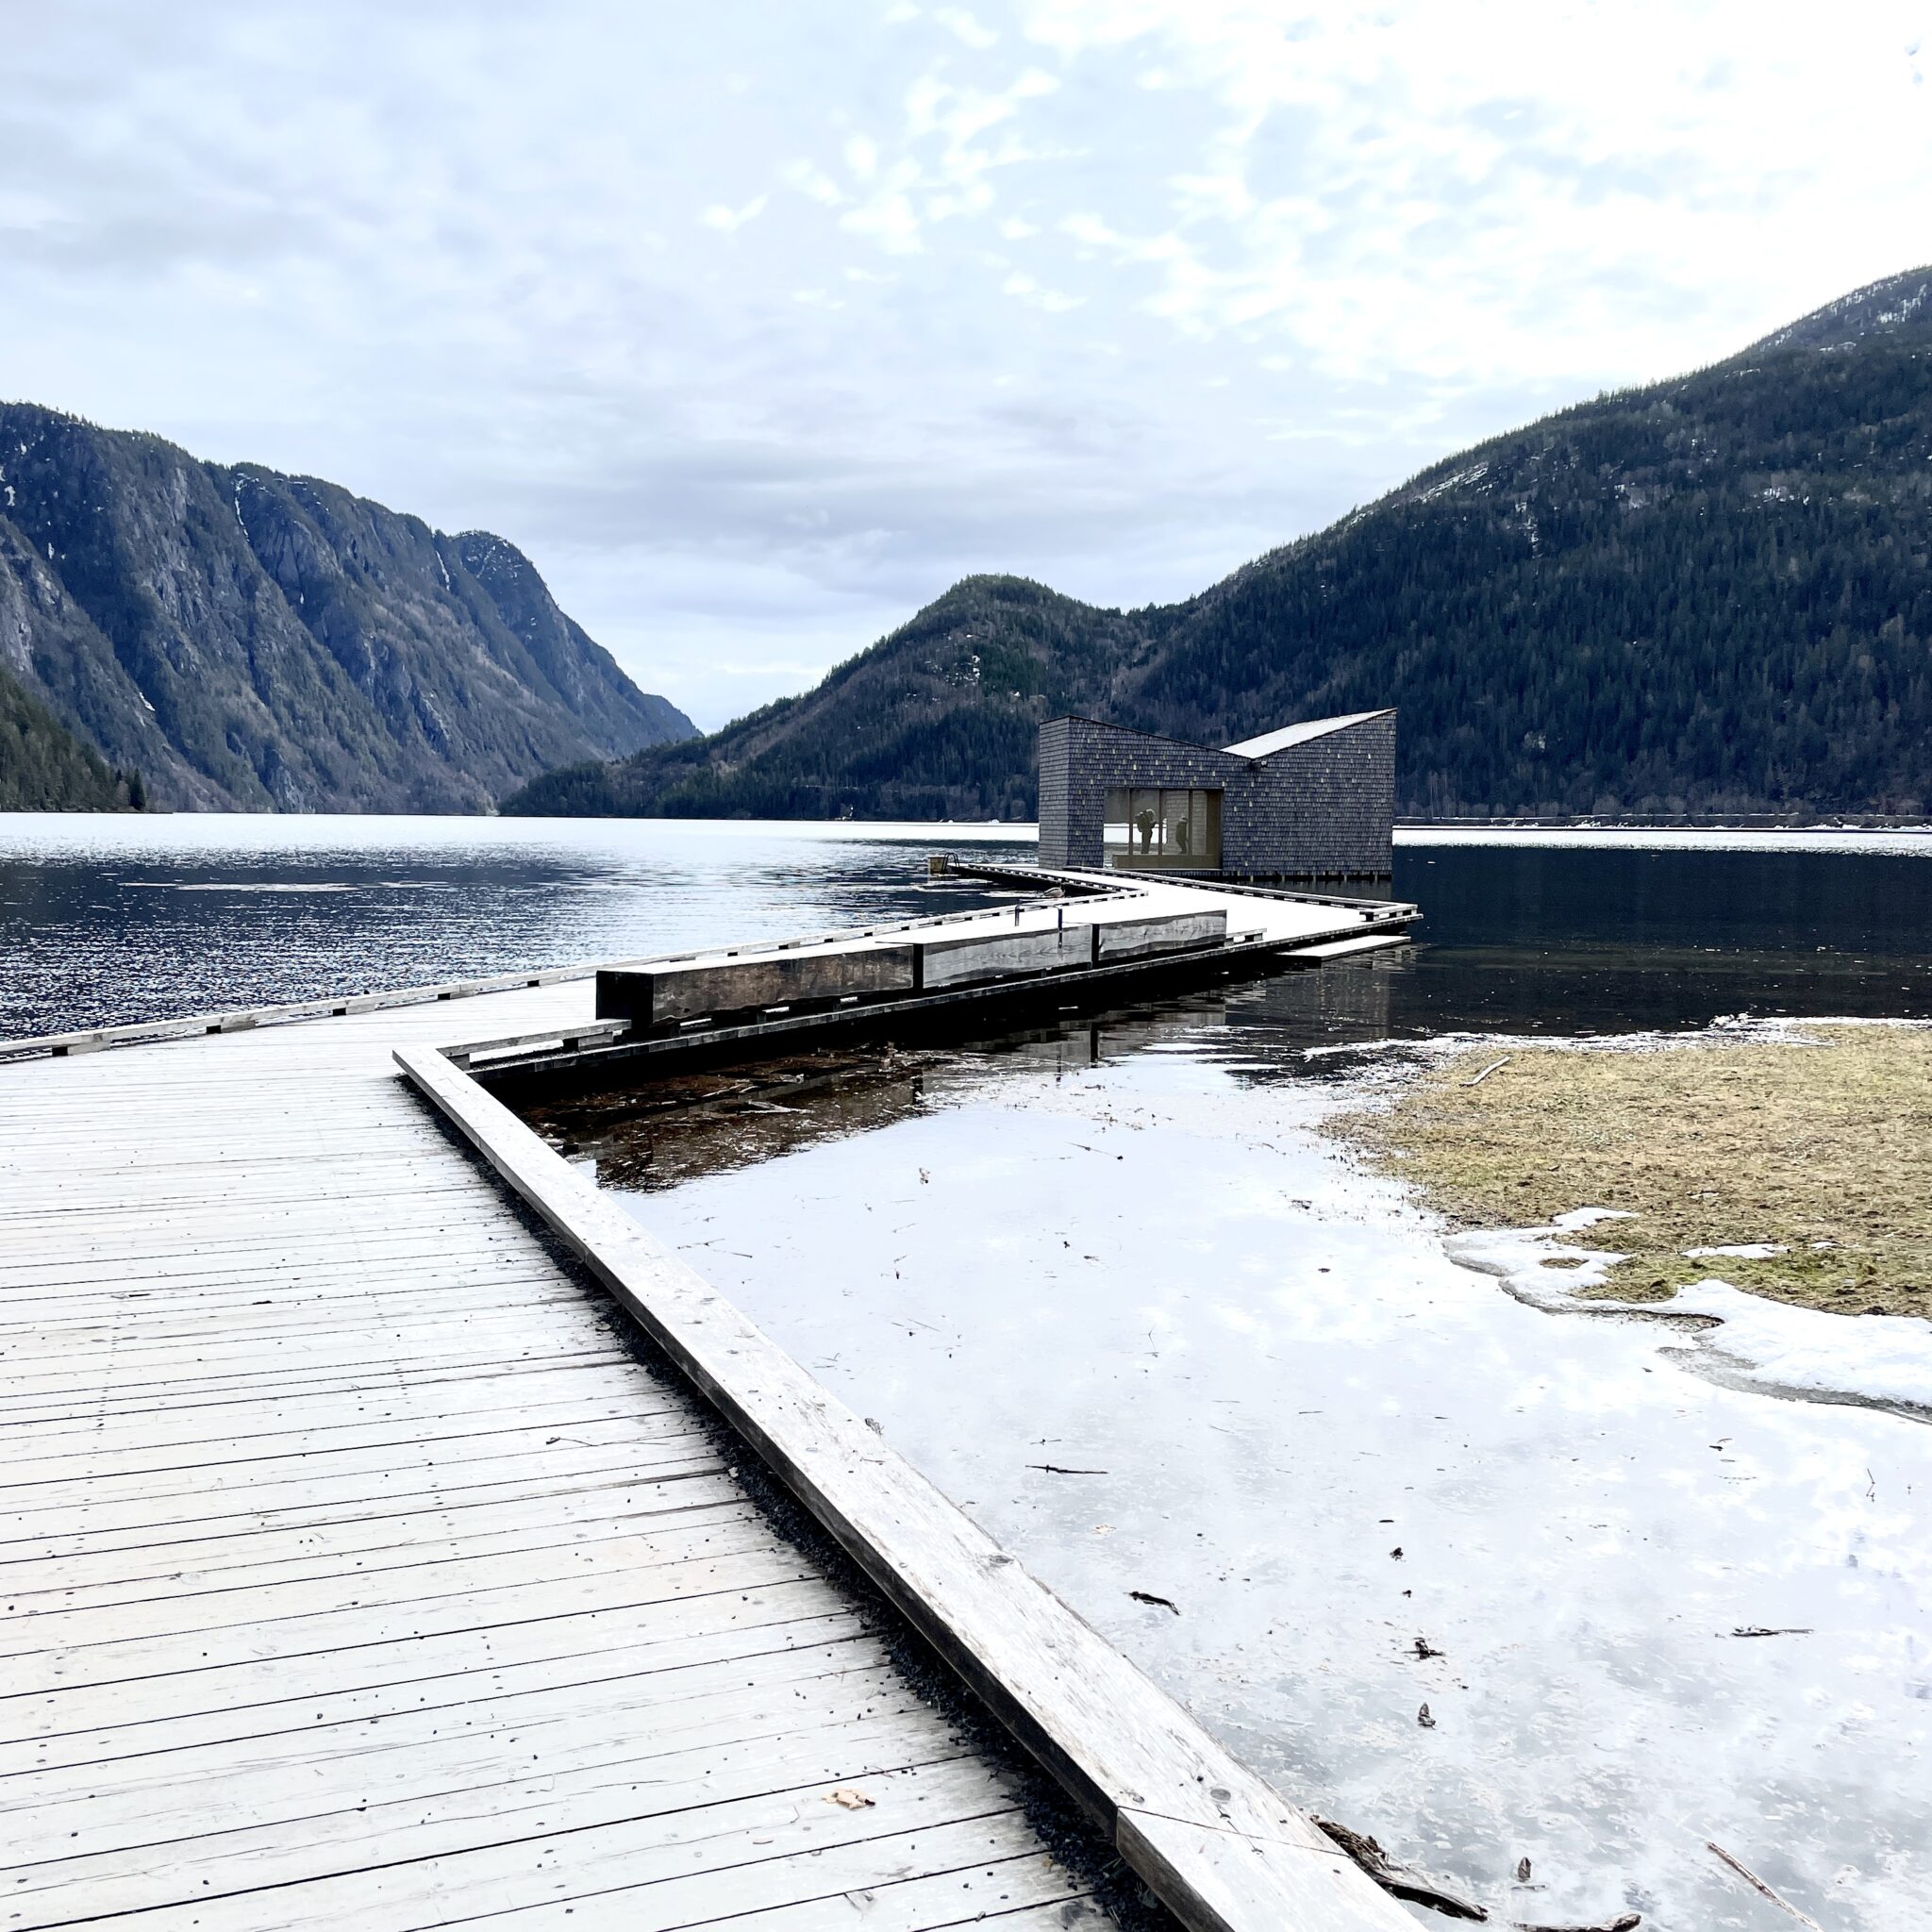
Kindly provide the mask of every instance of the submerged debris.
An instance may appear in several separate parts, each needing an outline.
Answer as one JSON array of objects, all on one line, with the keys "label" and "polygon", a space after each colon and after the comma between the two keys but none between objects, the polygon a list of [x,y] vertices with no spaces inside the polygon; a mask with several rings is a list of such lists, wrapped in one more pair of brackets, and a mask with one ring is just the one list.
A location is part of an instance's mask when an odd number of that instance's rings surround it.
[{"label": "submerged debris", "polygon": [[[1487,1923],[1491,1916],[1487,1907],[1438,1880],[1391,1859],[1375,1839],[1318,1816],[1310,1821],[1352,1858],[1364,1873],[1393,1896],[1462,1921]],[[1606,1921],[1587,1924],[1543,1925],[1510,1920],[1513,1932],[1633,1932],[1641,1924],[1641,1913],[1628,1911]],[[1517,1884],[1527,1885],[1530,1877],[1530,1859],[1522,1857],[1515,1868]]]},{"label": "submerged debris", "polygon": [[1733,1855],[1713,1841],[1707,1841],[1707,1848],[1723,1863],[1760,1895],[1815,1932],[1823,1932],[1818,1923],[1800,1908],[1785,1899]]},{"label": "submerged debris", "polygon": [[1165,1607],[1178,1617],[1181,1613],[1176,1603],[1163,1596],[1133,1589],[1127,1592],[1131,1599],[1145,1605]]},{"label": "submerged debris", "polygon": [[1357,1833],[1348,1827],[1316,1816],[1311,1821],[1381,1887],[1398,1898],[1429,1907],[1455,1919],[1482,1923],[1490,1919],[1487,1908],[1437,1880],[1391,1859],[1374,1837]]},{"label": "submerged debris", "polygon": [[1631,1910],[1609,1920],[1588,1924],[1557,1925],[1530,1924],[1524,1922],[1511,1922],[1515,1932],[1634,1932],[1641,1924],[1641,1914]]}]

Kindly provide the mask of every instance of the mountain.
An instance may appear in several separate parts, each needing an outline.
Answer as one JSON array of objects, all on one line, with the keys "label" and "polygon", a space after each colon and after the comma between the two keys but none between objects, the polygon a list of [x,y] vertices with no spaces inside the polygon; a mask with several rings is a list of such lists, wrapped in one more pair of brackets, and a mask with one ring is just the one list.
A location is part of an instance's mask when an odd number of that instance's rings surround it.
[{"label": "mountain", "polygon": [[13,678],[0,671],[0,811],[108,810],[141,806],[144,796],[141,781],[110,771],[102,759]]},{"label": "mountain", "polygon": [[548,774],[506,801],[507,812],[1023,818],[1034,811],[1033,728],[1067,709],[1217,745],[1303,717],[1399,707],[1400,808],[1419,816],[1816,809],[1926,812],[1932,796],[1932,268],[1856,291],[1710,369],[1585,403],[1462,452],[1320,533],[1272,552],[1187,603],[1125,611],[1095,608],[1014,577],[971,577],[802,697],[770,706],[703,740]]},{"label": "mountain", "polygon": [[[496,796],[545,769],[589,758],[612,758],[693,733],[691,723],[663,698],[645,695],[553,601],[530,561],[505,541],[478,531],[452,537],[328,483],[258,467],[207,464],[155,436],[112,431],[29,404],[0,405],[0,672],[108,764],[141,775],[150,803],[186,809],[464,812],[488,809]],[[0,737],[0,760],[13,758],[12,739]],[[0,793],[15,785],[0,762]]]}]

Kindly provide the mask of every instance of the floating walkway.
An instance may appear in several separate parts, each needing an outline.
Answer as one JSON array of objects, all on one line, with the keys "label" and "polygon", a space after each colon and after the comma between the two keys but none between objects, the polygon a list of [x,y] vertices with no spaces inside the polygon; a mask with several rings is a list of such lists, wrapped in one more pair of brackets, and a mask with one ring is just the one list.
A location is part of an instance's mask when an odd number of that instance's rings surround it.
[{"label": "floating walkway", "polygon": [[[1114,1923],[1029,1822],[1017,1782],[922,1695],[862,1600],[774,1525],[740,1473],[756,1457],[858,1560],[886,1597],[1079,1804],[1108,1844],[1195,1932],[1397,1932],[1408,1916],[732,1307],[506,1110],[462,1066],[465,1041],[614,1052],[588,970],[8,1043],[0,1074],[0,1928],[136,1924],[149,1932],[486,1926],[817,1932],[823,1927],[1095,1929]],[[1277,948],[1385,938],[1372,912],[1276,902]],[[943,922],[946,941],[1012,930],[1011,908]],[[1109,920],[1165,913],[1165,900],[1108,895]],[[1058,929],[1062,907],[1030,904],[1020,930]]]}]

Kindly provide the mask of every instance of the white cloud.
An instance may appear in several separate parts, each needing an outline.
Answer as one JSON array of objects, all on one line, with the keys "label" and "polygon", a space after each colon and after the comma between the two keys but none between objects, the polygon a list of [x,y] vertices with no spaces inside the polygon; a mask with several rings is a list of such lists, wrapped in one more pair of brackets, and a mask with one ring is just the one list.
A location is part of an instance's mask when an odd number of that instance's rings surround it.
[{"label": "white cloud", "polygon": [[793,160],[781,169],[781,177],[788,185],[815,201],[826,206],[838,206],[847,198],[829,175],[808,161]]},{"label": "white cloud", "polygon": [[712,205],[704,210],[701,218],[705,225],[728,234],[735,232],[762,213],[768,204],[768,196],[759,193],[737,208],[721,204]]},{"label": "white cloud", "polygon": [[1012,568],[1110,603],[1180,595],[1482,433],[1584,393],[1706,361],[1859,282],[1932,258],[1932,123],[1922,80],[1932,0],[1876,0],[1835,11],[1759,0],[1385,0],[1376,7],[1271,0],[979,0],[945,10],[632,9],[614,0],[560,0],[536,13],[443,1],[291,0],[269,18],[208,0],[42,10],[11,39],[0,110],[0,320],[8,391],[234,456],[331,475],[452,528],[485,524],[525,544],[589,629],[708,723],[848,654],[968,570]]},{"label": "white cloud", "polygon": [[941,7],[933,9],[932,17],[949,29],[965,44],[976,50],[983,50],[997,44],[999,34],[986,26],[966,9],[954,7]]},{"label": "white cloud", "polygon": [[1001,285],[1002,292],[1014,296],[1048,313],[1059,314],[1079,307],[1085,299],[1042,287],[1030,276],[1015,271],[1007,276]]}]

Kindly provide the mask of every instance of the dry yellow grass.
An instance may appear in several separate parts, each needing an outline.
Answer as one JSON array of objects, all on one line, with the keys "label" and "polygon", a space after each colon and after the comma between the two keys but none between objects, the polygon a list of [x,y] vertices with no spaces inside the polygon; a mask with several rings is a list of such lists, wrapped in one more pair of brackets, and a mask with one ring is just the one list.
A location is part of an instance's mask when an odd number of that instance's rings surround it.
[{"label": "dry yellow grass", "polygon": [[[1606,1226],[1603,1241],[1629,1255],[1600,1293],[1630,1299],[1661,1298],[1680,1284],[1713,1274],[1766,1297],[1844,1312],[1932,1313],[1932,1030],[1897,1026],[1807,1026],[1804,1037],[1822,1043],[1755,1040],[1632,1050],[1521,1049],[1477,1085],[1469,1084],[1503,1049],[1473,1050],[1433,1068],[1388,1111],[1350,1115],[1341,1129],[1390,1171],[1420,1184],[1440,1208],[1469,1225],[1534,1225],[1581,1205],[1625,1209],[1637,1218]],[[1779,1243],[1790,1252],[1769,1259],[1686,1259],[1686,1248]]]}]

